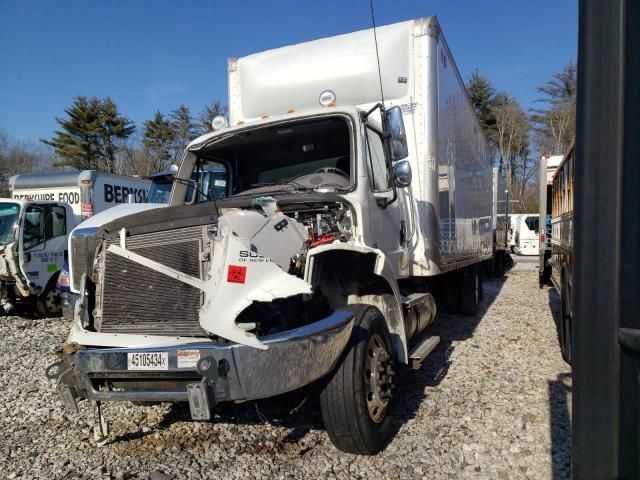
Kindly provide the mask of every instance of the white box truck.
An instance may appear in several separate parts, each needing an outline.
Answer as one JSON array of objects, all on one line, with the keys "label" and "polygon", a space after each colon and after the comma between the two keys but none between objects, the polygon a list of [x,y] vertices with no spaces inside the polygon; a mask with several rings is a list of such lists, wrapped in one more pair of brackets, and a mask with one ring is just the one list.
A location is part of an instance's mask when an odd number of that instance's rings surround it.
[{"label": "white box truck", "polygon": [[526,256],[539,255],[539,232],[540,228],[539,223],[539,214],[521,214],[516,218],[513,228],[515,233],[514,237],[515,243],[514,248],[514,252],[518,255]]},{"label": "white box truck", "polygon": [[0,283],[2,308],[10,312],[17,303],[34,303],[41,314],[51,316],[61,314],[61,297],[56,285],[56,280],[68,254],[67,244],[69,232],[83,220],[114,205],[129,201],[146,202],[150,182],[144,179],[115,175],[91,170],[16,175],[9,179],[10,198],[0,199]]},{"label": "white box truck", "polygon": [[[167,207],[118,218],[94,217],[91,228],[77,228],[70,239],[72,289],[79,293],[71,331],[59,361],[49,367],[46,375],[57,380],[65,405],[77,411],[77,399],[94,400],[99,416],[102,401],[188,401],[193,419],[209,419],[217,402],[256,400],[316,384],[325,425],[333,444],[344,451],[369,455],[379,451],[389,439],[395,370],[400,363],[417,368],[440,340],[423,332],[436,314],[436,300],[471,316],[478,313],[483,266],[506,251],[495,247],[496,236],[492,158],[461,78],[435,16],[377,28],[381,81],[372,29],[271,50],[229,61],[230,124],[191,142],[183,156]],[[223,166],[225,195],[214,195],[201,183],[202,173]],[[189,189],[197,188],[203,195],[188,197]]]},{"label": "white box truck", "polygon": [[551,256],[551,245],[552,227],[551,223],[552,191],[552,187],[554,175],[564,156],[560,155],[554,155],[552,156],[544,155],[540,157],[539,168],[539,217],[541,221],[539,241],[539,285],[541,289],[544,284],[550,283],[551,273],[551,268],[548,262]]}]

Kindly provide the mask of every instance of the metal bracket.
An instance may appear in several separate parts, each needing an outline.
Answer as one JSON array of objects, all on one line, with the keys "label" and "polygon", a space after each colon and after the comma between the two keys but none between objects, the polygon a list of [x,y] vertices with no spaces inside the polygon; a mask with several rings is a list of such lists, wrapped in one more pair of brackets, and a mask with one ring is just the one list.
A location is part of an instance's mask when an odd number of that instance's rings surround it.
[{"label": "metal bracket", "polygon": [[187,384],[187,392],[191,416],[193,420],[211,420],[211,406],[209,400],[209,381],[204,377],[199,383]]},{"label": "metal bracket", "polygon": [[73,395],[69,386],[60,382],[59,382],[57,387],[60,395],[66,408],[71,411],[76,413],[80,411],[79,410],[77,403]]},{"label": "metal bracket", "polygon": [[95,415],[97,424],[94,428],[94,438],[97,443],[100,444],[105,442],[109,435],[109,425],[102,412],[102,401],[95,401]]}]

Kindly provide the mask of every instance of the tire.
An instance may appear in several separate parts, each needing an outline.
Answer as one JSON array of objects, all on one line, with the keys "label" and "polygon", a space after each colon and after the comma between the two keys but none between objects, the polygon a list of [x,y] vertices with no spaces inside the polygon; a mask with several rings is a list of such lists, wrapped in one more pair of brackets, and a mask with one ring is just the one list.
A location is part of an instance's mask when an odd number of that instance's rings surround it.
[{"label": "tire", "polygon": [[500,250],[495,253],[494,258],[494,274],[497,279],[503,276],[505,272],[504,257],[505,259],[505,251]]},{"label": "tire", "polygon": [[[393,381],[393,356],[390,337],[384,318],[377,308],[367,305],[358,304],[348,307],[356,315],[350,340],[337,367],[329,376],[320,393],[320,403],[322,416],[325,427],[331,441],[338,449],[348,453],[370,455],[378,453],[386,444],[391,436],[392,420],[391,414]],[[378,365],[379,369],[375,379],[370,369]]]},{"label": "tire", "polygon": [[459,312],[460,304],[460,272],[456,271],[452,271],[444,274],[441,278],[440,286],[438,290],[438,310],[450,314],[456,314]]},{"label": "tire", "polygon": [[460,313],[467,316],[474,316],[478,314],[481,294],[480,276],[475,265],[473,265],[463,269],[460,273]]},{"label": "tire", "polygon": [[571,365],[572,357],[572,318],[569,300],[568,285],[568,276],[565,270],[563,272],[561,280],[562,284],[561,287],[562,291],[561,296],[561,314],[559,330],[560,330],[560,345],[562,357],[567,364]]},{"label": "tire", "polygon": [[47,317],[58,317],[62,315],[62,292],[57,287],[57,275],[50,280],[42,294],[38,298],[36,304],[38,312]]}]

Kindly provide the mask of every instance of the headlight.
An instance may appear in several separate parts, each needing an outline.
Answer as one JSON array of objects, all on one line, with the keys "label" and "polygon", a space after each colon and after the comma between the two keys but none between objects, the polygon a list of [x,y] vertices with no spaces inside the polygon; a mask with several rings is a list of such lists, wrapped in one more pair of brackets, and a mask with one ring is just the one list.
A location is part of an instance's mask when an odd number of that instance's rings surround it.
[{"label": "headlight", "polygon": [[69,292],[70,287],[69,266],[68,262],[65,262],[63,267],[59,274],[57,281],[57,285],[58,289],[64,292]]},{"label": "headlight", "polygon": [[79,228],[73,231],[70,240],[70,260],[69,273],[72,290],[79,291],[81,278],[84,273],[91,273],[87,271],[92,268],[94,260],[97,243],[97,227],[90,227],[86,228]]}]

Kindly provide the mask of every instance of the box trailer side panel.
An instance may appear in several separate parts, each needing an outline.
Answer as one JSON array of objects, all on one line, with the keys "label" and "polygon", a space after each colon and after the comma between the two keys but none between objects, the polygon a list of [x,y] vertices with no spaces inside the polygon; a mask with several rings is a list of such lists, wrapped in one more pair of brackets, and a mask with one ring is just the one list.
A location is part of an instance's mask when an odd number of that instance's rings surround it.
[{"label": "box trailer side panel", "polygon": [[64,202],[70,205],[78,221],[120,203],[126,203],[131,195],[134,203],[146,203],[150,181],[142,178],[129,177],[90,170],[82,171],[58,172],[18,175],[11,177],[9,184],[12,191],[12,198],[17,199],[52,201]]},{"label": "box trailer side panel", "polygon": [[[489,257],[492,253],[492,164],[486,140],[474,112],[464,85],[441,31],[437,39],[437,57],[429,60],[437,62],[438,108],[438,128],[437,139],[440,241],[441,270],[461,259],[472,257]],[[434,41],[434,37],[429,37],[429,41]]]},{"label": "box trailer side panel", "polygon": [[130,194],[133,203],[146,203],[147,201],[150,182],[139,178],[134,178],[106,175],[96,175],[91,192],[93,196],[92,202],[94,210],[93,213],[98,213],[109,208],[121,203],[128,203]]}]

